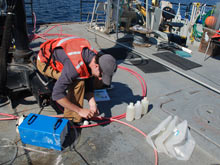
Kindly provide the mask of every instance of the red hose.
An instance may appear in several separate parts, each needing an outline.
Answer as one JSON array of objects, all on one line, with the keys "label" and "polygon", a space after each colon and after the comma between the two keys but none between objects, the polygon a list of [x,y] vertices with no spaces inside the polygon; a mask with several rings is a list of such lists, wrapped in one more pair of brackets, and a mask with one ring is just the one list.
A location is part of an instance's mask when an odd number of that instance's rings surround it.
[{"label": "red hose", "polygon": [[[120,123],[129,127],[133,129],[141,134],[145,137],[147,137],[147,134],[146,134],[139,129],[125,122],[119,120],[113,119],[110,120]],[[155,165],[159,164],[158,163],[158,154],[156,150],[154,148],[155,161]]]},{"label": "red hose", "polygon": [[0,118],[0,121],[5,120],[14,120],[20,118],[17,116],[15,116],[11,114],[1,113],[0,114],[2,116],[10,116],[7,118]]},{"label": "red hose", "polygon": [[118,66],[118,68],[125,70],[129,72],[135,76],[139,81],[141,85],[142,89],[142,94],[144,98],[147,94],[147,86],[145,81],[141,75],[134,71],[130,69],[123,66]]}]

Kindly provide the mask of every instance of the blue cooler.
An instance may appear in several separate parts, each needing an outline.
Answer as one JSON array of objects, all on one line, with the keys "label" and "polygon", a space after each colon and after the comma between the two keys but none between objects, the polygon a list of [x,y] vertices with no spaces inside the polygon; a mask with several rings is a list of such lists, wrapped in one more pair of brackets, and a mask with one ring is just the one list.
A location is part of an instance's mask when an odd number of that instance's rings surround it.
[{"label": "blue cooler", "polygon": [[51,149],[60,150],[58,151],[62,150],[62,145],[65,139],[65,137],[68,131],[68,120],[66,119],[57,118],[53,117],[30,113],[18,127],[20,135],[21,140],[23,143]]}]

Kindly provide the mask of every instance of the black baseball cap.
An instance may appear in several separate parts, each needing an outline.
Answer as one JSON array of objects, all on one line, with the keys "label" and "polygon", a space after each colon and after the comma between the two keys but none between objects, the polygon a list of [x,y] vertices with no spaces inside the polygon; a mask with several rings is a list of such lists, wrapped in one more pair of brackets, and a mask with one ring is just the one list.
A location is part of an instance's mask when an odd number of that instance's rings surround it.
[{"label": "black baseball cap", "polygon": [[99,63],[100,68],[102,76],[102,80],[105,85],[109,86],[111,83],[113,74],[116,72],[117,68],[117,66],[116,61],[114,57],[108,54],[105,54],[99,57],[99,59],[98,63]]}]

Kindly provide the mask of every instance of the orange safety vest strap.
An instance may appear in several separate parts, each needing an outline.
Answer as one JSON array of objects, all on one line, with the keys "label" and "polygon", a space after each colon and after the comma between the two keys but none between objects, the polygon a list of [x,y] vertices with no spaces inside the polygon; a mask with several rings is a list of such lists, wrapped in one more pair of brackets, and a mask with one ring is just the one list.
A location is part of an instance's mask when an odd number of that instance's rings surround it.
[{"label": "orange safety vest strap", "polygon": [[[44,50],[43,52],[41,47],[41,50],[42,54],[47,60],[45,67],[43,70],[43,72],[45,72],[50,64],[52,57],[53,57],[55,57],[53,55],[52,46],[55,41],[52,41],[50,45],[49,53],[50,52],[49,58],[47,58],[44,54]],[[56,68],[56,66],[55,59],[53,58],[53,65],[54,63]]]}]

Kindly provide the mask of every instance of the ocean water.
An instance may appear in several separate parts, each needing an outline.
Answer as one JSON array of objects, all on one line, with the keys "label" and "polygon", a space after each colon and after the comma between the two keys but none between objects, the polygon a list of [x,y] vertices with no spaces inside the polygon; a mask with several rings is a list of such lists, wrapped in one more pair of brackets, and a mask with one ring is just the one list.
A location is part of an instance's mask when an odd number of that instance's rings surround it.
[{"label": "ocean water", "polygon": [[219,0],[168,0],[171,2],[179,3],[188,4],[192,2],[197,2],[207,4],[213,5],[217,3],[215,2],[220,2]]},{"label": "ocean water", "polygon": [[[87,12],[92,12],[93,8],[93,5],[94,1],[87,2],[82,4],[82,10],[80,7],[80,0],[33,0],[33,8],[34,14],[36,17],[36,21],[39,25],[41,23],[62,22],[75,22],[86,21],[87,19],[87,15],[84,15],[80,16],[80,12],[89,13]],[[214,5],[218,2],[220,2],[220,0],[196,0],[196,2],[205,3],[210,5]],[[190,4],[191,2],[195,2],[195,0],[168,0],[171,2],[185,4]],[[30,5],[25,5],[27,15],[31,15]],[[33,21],[29,18],[28,17],[27,22],[27,23],[31,23]],[[181,13],[183,16],[185,10],[183,6],[183,10],[182,8]],[[173,6],[174,10],[177,10],[177,6]],[[146,1],[144,0],[140,0],[144,3]],[[150,4],[151,1],[152,0],[148,0]],[[24,0],[28,2],[30,0]],[[207,10],[209,10],[208,7]],[[106,0],[101,0],[104,1]]]}]

